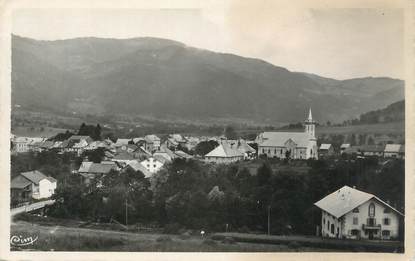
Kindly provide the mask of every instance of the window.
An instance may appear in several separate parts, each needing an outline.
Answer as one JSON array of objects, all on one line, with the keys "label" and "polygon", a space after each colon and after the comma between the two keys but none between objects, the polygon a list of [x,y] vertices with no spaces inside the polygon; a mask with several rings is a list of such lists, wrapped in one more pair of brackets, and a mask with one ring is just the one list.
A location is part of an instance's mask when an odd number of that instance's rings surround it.
[{"label": "window", "polygon": [[375,207],[374,203],[371,203],[369,206],[368,212],[369,217],[374,217],[375,215]]},{"label": "window", "polygon": [[328,221],[327,224],[327,230],[331,229],[330,228],[330,221]]},{"label": "window", "polygon": [[156,168],[156,165],[154,163],[153,167]]},{"label": "window", "polygon": [[334,224],[331,224],[331,225],[330,229],[332,234],[334,234]]},{"label": "window", "polygon": [[390,219],[388,218],[384,218],[383,223],[385,225],[390,225]]},{"label": "window", "polygon": [[323,225],[325,225],[326,221],[324,217],[323,220]]},{"label": "window", "polygon": [[359,213],[359,208],[354,208],[352,212],[355,213]]},{"label": "window", "polygon": [[356,236],[360,235],[359,234],[359,230],[355,229],[352,229],[351,231],[351,235]]},{"label": "window", "polygon": [[390,231],[388,230],[383,230],[382,232],[382,236],[390,236]]},{"label": "window", "polygon": [[353,217],[353,225],[358,225],[358,217]]}]

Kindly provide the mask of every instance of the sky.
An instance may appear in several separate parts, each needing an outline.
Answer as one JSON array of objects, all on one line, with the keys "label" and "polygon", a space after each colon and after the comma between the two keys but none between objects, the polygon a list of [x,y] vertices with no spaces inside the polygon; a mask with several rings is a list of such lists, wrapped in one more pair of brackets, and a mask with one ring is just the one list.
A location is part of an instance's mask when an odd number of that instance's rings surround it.
[{"label": "sky", "polygon": [[220,52],[231,53],[247,57],[258,58],[293,71],[301,71],[338,79],[344,79],[373,76],[383,76],[404,79],[404,73],[404,38],[404,18],[402,9],[389,8],[385,9],[319,8],[312,9],[273,5],[272,1],[266,5],[261,2],[238,2],[217,7],[178,8],[117,9],[14,9],[12,21],[12,32],[21,36],[44,40],[51,40],[90,36],[112,38],[157,37],[170,39],[182,42],[189,46]]}]

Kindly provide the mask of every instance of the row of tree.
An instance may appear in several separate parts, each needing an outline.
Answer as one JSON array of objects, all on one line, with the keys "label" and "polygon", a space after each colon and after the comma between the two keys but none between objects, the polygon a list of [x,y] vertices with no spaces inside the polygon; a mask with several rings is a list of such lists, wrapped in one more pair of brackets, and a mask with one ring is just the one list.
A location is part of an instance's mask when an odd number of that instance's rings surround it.
[{"label": "row of tree", "polygon": [[[261,163],[222,165],[213,165],[193,160],[176,160],[154,175],[149,181],[142,173],[127,169],[120,172],[113,171],[101,180],[101,186],[85,186],[80,181],[79,175],[71,173],[71,169],[80,163],[76,155],[52,155],[48,152],[43,152],[36,155],[28,156],[17,155],[12,157],[12,173],[29,170],[36,168],[58,179],[57,202],[50,211],[49,215],[57,217],[102,221],[117,220],[123,223],[132,224],[136,222],[167,227],[172,224],[191,229],[204,229],[212,231],[236,230],[267,232],[268,211],[271,215],[271,232],[275,234],[311,234],[315,232],[315,226],[320,224],[320,211],[312,204],[343,185],[355,186],[359,189],[372,193],[389,202],[400,210],[404,211],[404,162],[396,159],[384,165],[378,163],[377,159],[345,159],[318,161],[311,160],[307,162],[309,168],[308,172],[300,171],[290,165],[282,170],[275,170],[278,164],[265,161]],[[251,169],[257,165],[256,171]],[[28,161],[31,166],[25,165]]]}]

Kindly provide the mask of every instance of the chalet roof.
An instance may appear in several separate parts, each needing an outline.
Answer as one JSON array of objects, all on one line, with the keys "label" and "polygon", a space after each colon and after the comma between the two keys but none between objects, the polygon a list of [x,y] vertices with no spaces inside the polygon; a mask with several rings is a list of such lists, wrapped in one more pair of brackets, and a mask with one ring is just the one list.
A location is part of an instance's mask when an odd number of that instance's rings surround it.
[{"label": "chalet roof", "polygon": [[329,150],[332,145],[330,144],[321,144],[320,146],[320,150]]},{"label": "chalet roof", "polygon": [[119,138],[119,140],[118,138],[115,144],[117,146],[127,145],[131,139],[123,139]]},{"label": "chalet roof", "polygon": [[22,176],[26,178],[30,181],[36,184],[37,184],[42,180],[48,177],[39,171],[37,170],[35,170],[33,171],[25,172],[21,173]]},{"label": "chalet roof", "polygon": [[187,159],[192,158],[192,156],[188,154],[183,151],[179,150],[178,150],[174,152],[179,158],[183,158]]},{"label": "chalet roof", "polygon": [[132,160],[126,165],[131,168],[135,171],[139,171],[143,173],[146,178],[151,176],[152,175],[140,162],[136,160]]},{"label": "chalet roof", "polygon": [[132,160],[134,159],[133,155],[125,151],[122,151],[120,152],[112,158],[114,159],[112,160]]},{"label": "chalet roof", "polygon": [[374,198],[383,204],[387,206],[399,214],[404,215],[398,211],[377,197],[372,194],[368,193],[352,188],[348,186],[345,186],[340,189],[328,195],[314,204],[321,209],[338,218],[348,213],[357,207],[361,205],[371,199]]},{"label": "chalet roof", "polygon": [[160,141],[160,138],[153,134],[149,135],[146,135],[144,139],[146,140],[144,141],[151,143],[155,141]]},{"label": "chalet roof", "polygon": [[224,143],[222,143],[210,152],[204,156],[207,157],[220,157],[224,158],[233,157],[243,157],[243,154],[239,151],[230,147],[228,144]]},{"label": "chalet roof", "polygon": [[17,176],[11,180],[10,187],[11,188],[17,189],[21,189],[26,187],[32,184],[32,182],[23,176],[21,175],[19,175]]},{"label": "chalet roof", "polygon": [[386,144],[384,152],[390,152],[395,153],[396,151],[396,153],[400,152],[401,148],[402,145],[400,144]]},{"label": "chalet roof", "polygon": [[162,163],[163,164],[165,164],[170,162],[172,161],[165,156],[163,155],[154,155],[153,158],[158,161]]},{"label": "chalet roof", "polygon": [[285,143],[290,139],[295,143],[297,144],[297,147],[307,147],[309,143],[309,142],[312,138],[308,133],[304,132],[265,132],[261,134],[262,136],[262,142],[259,143],[259,146],[284,147],[285,147]]},{"label": "chalet roof", "polygon": [[111,170],[116,168],[116,166],[115,162],[96,163],[90,162],[82,162],[82,163],[78,171],[78,172],[83,173],[92,173],[97,174],[101,173],[105,174],[110,172]]},{"label": "chalet roof", "polygon": [[239,151],[244,154],[249,152],[254,153],[257,151],[251,147],[244,139],[239,139],[237,140],[222,140],[221,143],[225,143],[229,145],[232,149],[235,149]]}]

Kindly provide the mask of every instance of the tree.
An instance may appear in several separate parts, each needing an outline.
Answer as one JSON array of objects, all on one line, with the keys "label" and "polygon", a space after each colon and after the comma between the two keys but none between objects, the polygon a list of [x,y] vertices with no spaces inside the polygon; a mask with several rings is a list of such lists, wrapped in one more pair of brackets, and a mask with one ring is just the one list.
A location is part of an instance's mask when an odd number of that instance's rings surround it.
[{"label": "tree", "polygon": [[225,128],[225,132],[224,135],[225,135],[227,139],[234,140],[238,138],[237,135],[236,131],[235,130],[232,126],[228,126]]},{"label": "tree", "polygon": [[272,170],[269,165],[270,164],[264,163],[258,168],[257,173],[257,182],[259,186],[261,186],[267,184],[268,184],[270,178],[272,174]]},{"label": "tree", "polygon": [[214,149],[218,146],[219,146],[219,143],[213,140],[208,140],[210,141],[203,141],[197,144],[197,145],[195,148],[195,154],[200,155],[205,155]]}]

